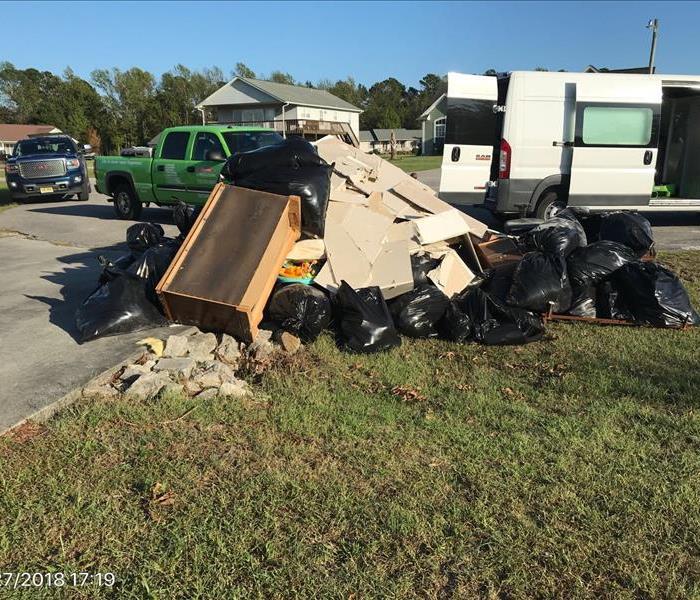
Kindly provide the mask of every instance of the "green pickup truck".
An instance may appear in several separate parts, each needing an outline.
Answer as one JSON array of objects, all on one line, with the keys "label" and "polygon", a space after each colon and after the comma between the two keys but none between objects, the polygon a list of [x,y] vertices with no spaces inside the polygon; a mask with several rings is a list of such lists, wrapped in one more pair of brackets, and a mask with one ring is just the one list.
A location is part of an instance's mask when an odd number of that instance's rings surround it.
[{"label": "green pickup truck", "polygon": [[121,156],[97,156],[95,163],[96,188],[98,192],[109,195],[118,218],[134,220],[139,218],[143,205],[155,204],[159,206],[171,205],[181,201],[191,204],[203,204],[214,186],[218,181],[221,169],[227,157],[236,152],[248,151],[279,142],[284,138],[272,129],[236,126],[209,125],[205,126],[184,126],[165,129],[160,135],[152,158]]}]

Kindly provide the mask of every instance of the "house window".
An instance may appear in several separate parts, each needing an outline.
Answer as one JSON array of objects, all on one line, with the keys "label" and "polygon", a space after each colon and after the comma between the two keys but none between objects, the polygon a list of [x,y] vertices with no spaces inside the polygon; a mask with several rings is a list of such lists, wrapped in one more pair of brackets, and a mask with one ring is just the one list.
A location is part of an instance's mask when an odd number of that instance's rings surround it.
[{"label": "house window", "polygon": [[438,142],[443,142],[445,137],[446,131],[446,119],[447,118],[443,117],[438,119],[434,122],[434,139]]}]

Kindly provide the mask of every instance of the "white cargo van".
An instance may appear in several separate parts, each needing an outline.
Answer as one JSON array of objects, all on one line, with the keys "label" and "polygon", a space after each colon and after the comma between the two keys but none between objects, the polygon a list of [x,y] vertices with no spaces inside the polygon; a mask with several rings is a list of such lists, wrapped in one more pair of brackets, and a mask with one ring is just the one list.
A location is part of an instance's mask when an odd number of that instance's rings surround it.
[{"label": "white cargo van", "polygon": [[592,211],[615,209],[646,211],[700,211],[700,76],[538,72],[513,72],[505,76],[493,77],[449,73],[446,132],[439,197],[455,204],[485,204],[495,212],[503,214],[533,215],[546,218],[565,205],[584,207]]}]

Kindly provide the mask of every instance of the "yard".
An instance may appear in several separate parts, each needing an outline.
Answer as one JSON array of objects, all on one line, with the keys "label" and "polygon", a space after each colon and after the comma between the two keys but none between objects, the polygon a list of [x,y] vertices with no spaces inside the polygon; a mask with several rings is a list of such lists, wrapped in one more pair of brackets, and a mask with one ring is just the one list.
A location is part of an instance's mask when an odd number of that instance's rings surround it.
[{"label": "yard", "polygon": [[[440,168],[442,160],[442,156],[417,156],[410,154],[409,155],[397,156],[397,158],[391,162],[407,172],[421,171]],[[388,160],[389,156],[384,156],[382,157]]]},{"label": "yard", "polygon": [[[188,598],[200,597],[673,598],[700,595],[700,332],[551,324],[548,340],[523,347],[489,348],[430,340],[404,340],[402,347],[388,354],[357,356],[338,351],[329,335],[260,376],[248,374],[256,394],[245,402],[222,399],[204,402],[175,396],[141,404],[122,400],[81,402],[46,425],[29,426],[0,441],[0,562],[6,571],[113,572],[117,582],[113,590],[89,587],[71,592],[71,597]],[[676,252],[660,257],[684,278],[697,306],[700,302],[700,252]],[[54,589],[34,589],[32,597],[55,597]]]}]

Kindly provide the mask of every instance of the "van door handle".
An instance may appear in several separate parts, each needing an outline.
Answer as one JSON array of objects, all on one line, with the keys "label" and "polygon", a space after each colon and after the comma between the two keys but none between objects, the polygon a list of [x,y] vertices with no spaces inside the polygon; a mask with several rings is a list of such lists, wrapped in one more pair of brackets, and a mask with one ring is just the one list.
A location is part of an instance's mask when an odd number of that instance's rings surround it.
[{"label": "van door handle", "polygon": [[652,161],[653,156],[653,152],[651,150],[647,150],[644,154],[644,159],[643,161],[644,165],[650,165]]},{"label": "van door handle", "polygon": [[164,171],[164,165],[158,165],[157,168],[158,171]]},{"label": "van door handle", "polygon": [[574,145],[573,142],[569,141],[561,142],[554,141],[553,140],[552,145],[558,147],[571,147]]},{"label": "van door handle", "polygon": [[454,146],[451,153],[451,158],[452,162],[458,162],[460,157],[460,153],[461,153],[460,149],[458,146]]}]

